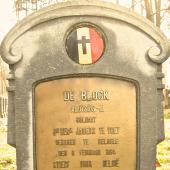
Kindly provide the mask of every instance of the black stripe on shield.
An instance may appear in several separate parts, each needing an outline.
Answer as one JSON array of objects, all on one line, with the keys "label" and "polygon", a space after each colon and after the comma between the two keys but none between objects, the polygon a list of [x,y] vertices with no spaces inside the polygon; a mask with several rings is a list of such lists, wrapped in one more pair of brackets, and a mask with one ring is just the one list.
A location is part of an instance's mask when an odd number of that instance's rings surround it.
[{"label": "black stripe on shield", "polygon": [[78,49],[77,34],[77,30],[74,30],[68,37],[66,42],[66,46],[68,54],[71,59],[77,63],[79,63]]}]

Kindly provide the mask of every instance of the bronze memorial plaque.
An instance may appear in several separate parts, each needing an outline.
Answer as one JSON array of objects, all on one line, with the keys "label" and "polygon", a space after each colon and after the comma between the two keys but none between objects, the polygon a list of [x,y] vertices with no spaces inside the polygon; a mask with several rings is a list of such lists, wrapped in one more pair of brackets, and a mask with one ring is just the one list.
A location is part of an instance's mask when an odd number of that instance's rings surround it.
[{"label": "bronze memorial plaque", "polygon": [[35,87],[35,142],[36,146],[35,148],[36,164],[37,170],[52,170],[59,169],[78,170],[82,169],[89,170],[89,169],[96,170],[112,169],[123,170],[127,169],[132,170],[136,170],[136,137],[137,139],[136,131],[137,127],[136,118],[136,88],[133,83],[126,81],[109,78],[89,77],[84,78],[69,78],[59,79],[41,83]]}]

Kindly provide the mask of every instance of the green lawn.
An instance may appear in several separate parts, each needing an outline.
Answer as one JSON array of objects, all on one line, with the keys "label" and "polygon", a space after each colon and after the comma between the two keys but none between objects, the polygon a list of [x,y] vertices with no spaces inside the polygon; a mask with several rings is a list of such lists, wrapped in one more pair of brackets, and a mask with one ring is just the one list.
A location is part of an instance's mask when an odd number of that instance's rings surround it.
[{"label": "green lawn", "polygon": [[12,147],[6,144],[6,133],[7,135],[6,130],[7,132],[6,126],[1,126],[0,129],[0,170],[16,170],[16,150]]},{"label": "green lawn", "polygon": [[16,161],[15,156],[16,152],[14,148],[9,146],[10,145],[4,144],[2,145],[0,145],[0,170],[16,170]]},{"label": "green lawn", "polygon": [[[165,137],[166,135],[165,141],[164,141],[158,145],[157,152],[157,157],[159,164],[160,162],[160,167],[157,167],[157,170],[170,170],[170,110],[165,110]],[[16,152],[14,148],[6,144],[6,128],[4,127],[0,127],[0,170],[16,170],[16,158],[15,156]]]},{"label": "green lawn", "polygon": [[157,170],[170,170],[170,110],[165,110],[165,141],[164,141],[158,145],[157,150],[157,156],[158,160],[161,165],[161,167],[158,167]]}]

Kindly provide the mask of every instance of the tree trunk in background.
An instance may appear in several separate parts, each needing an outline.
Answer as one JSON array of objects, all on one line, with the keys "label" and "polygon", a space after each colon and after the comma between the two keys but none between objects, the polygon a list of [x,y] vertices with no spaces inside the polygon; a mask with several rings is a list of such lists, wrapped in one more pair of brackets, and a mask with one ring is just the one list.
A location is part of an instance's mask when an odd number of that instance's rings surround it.
[{"label": "tree trunk in background", "polygon": [[152,4],[152,0],[144,0],[144,2],[146,9],[146,18],[147,18],[154,23],[154,17]]},{"label": "tree trunk in background", "polygon": [[155,0],[156,12],[156,26],[160,27],[161,23],[161,11],[160,13],[161,9],[161,0]]},{"label": "tree trunk in background", "polygon": [[[160,27],[161,23],[161,2],[164,2],[161,0],[125,0],[128,1],[131,3],[131,7],[130,9],[141,14],[142,15],[144,14],[143,11],[146,10],[146,18],[147,18],[152,22],[158,27]],[[29,10],[29,14],[31,10],[32,12],[36,11],[41,8],[45,6],[47,6],[53,1],[51,0],[12,0],[15,2],[15,6],[18,19],[19,19],[20,13],[23,13],[24,9],[26,12],[26,17]],[[119,4],[123,1],[117,0],[113,0],[114,3]],[[140,9],[140,5],[141,7],[141,11],[139,11]],[[59,1],[55,0],[55,2],[57,2]],[[37,1],[38,3],[39,1],[39,7],[38,5]]]},{"label": "tree trunk in background", "polygon": [[134,10],[135,4],[135,0],[132,0],[132,4],[131,2],[132,6],[131,5],[133,12]]}]

